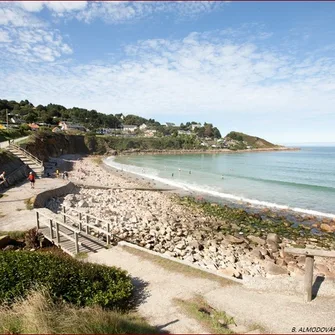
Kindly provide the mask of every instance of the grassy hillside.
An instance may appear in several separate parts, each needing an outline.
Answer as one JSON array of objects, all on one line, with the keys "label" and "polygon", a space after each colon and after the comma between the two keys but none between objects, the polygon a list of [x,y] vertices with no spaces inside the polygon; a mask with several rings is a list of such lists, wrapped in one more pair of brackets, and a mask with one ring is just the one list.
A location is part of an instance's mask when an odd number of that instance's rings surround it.
[{"label": "grassy hillside", "polygon": [[272,148],[274,148],[278,146],[276,145],[271,143],[261,138],[255,136],[251,136],[240,132],[233,132],[235,131],[231,132],[225,136],[224,141],[228,147],[228,148],[233,149],[245,149],[249,148],[253,149]]}]

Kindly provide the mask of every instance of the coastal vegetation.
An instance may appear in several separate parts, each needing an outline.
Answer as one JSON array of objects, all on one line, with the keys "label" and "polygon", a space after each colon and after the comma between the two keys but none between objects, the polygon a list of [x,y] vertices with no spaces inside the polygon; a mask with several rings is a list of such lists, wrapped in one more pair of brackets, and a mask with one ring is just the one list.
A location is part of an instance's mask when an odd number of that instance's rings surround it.
[{"label": "coastal vegetation", "polygon": [[266,209],[258,213],[254,213],[246,209],[217,204],[203,199],[197,199],[189,196],[183,197],[175,196],[175,201],[191,209],[201,210],[207,216],[217,218],[222,220],[219,231],[226,235],[233,234],[238,234],[242,237],[246,237],[250,235],[265,239],[269,233],[275,233],[281,238],[286,238],[291,241],[295,247],[304,247],[308,244],[314,244],[330,250],[335,248],[335,243],[334,234],[326,231],[320,231],[320,227],[325,224],[312,218],[313,223],[309,222],[308,218],[298,217],[293,221],[287,219],[287,217]]},{"label": "coastal vegetation", "polygon": [[37,291],[30,291],[28,295],[25,299],[16,299],[12,306],[2,306],[0,309],[0,333],[3,334],[99,334],[152,334],[159,333],[157,329],[151,326],[142,318],[134,313],[121,313],[116,311],[108,310],[96,305],[89,307],[78,307],[60,300],[55,302],[46,290],[41,290]]},{"label": "coastal vegetation", "polygon": [[232,131],[225,136],[223,140],[226,146],[227,147],[232,150],[256,149],[267,148],[273,148],[277,147],[277,146],[263,139],[258,137],[252,136],[239,132]]},{"label": "coastal vegetation", "polygon": [[[118,114],[108,114],[100,113],[95,110],[91,110],[75,107],[71,108],[67,108],[61,105],[51,103],[45,106],[41,105],[35,106],[27,100],[22,100],[18,102],[12,100],[10,101],[4,99],[0,101],[0,121],[6,123],[9,114],[10,123],[14,120],[16,126],[20,125],[18,131],[23,132],[29,129],[28,123],[39,123],[42,129],[58,126],[61,121],[77,124],[95,133],[100,132],[104,129],[109,129],[114,131],[121,130],[124,125],[132,125],[138,127],[143,124],[150,129],[156,131],[158,136],[174,136],[178,135],[178,130],[185,131],[194,131],[193,134],[200,138],[221,138],[220,130],[209,123],[205,123],[201,125],[194,121],[190,122],[182,123],[178,127],[171,123],[164,125],[157,121],[151,118],[147,119],[143,117],[131,114],[124,116],[122,113]],[[137,129],[136,134],[141,135],[141,130]]]},{"label": "coastal vegetation", "polygon": [[9,305],[15,302],[19,298],[25,298],[33,288],[45,288],[54,302],[60,300],[79,306],[89,306],[98,305],[102,307],[122,310],[126,310],[129,306],[131,299],[133,288],[130,278],[125,271],[114,267],[109,267],[101,265],[82,262],[65,255],[57,255],[47,252],[41,253],[21,250],[20,252],[10,251],[0,252],[0,275],[2,279],[0,285],[0,301]]}]

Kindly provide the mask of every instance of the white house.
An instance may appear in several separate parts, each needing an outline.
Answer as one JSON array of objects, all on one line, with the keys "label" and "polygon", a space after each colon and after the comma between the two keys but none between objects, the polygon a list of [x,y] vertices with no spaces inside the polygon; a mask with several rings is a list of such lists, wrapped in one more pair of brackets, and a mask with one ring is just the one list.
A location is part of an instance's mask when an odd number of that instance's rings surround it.
[{"label": "white house", "polygon": [[147,129],[147,125],[143,123],[143,124],[139,126],[140,131],[141,130],[143,130]]},{"label": "white house", "polygon": [[122,130],[123,128],[123,132],[134,132],[139,128],[135,125],[123,125]]},{"label": "white house", "polygon": [[191,131],[179,130],[178,131],[178,135],[191,135],[192,134]]}]

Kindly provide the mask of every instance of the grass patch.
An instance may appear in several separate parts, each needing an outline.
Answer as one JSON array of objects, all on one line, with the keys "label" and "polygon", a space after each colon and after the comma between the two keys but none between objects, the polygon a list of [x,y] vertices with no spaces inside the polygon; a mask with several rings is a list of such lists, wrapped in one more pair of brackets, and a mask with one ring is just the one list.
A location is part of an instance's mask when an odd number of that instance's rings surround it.
[{"label": "grass patch", "polygon": [[32,198],[27,198],[29,199],[25,199],[24,202],[26,206],[27,211],[28,210],[30,210],[34,209],[34,199]]},{"label": "grass patch", "polygon": [[153,334],[158,333],[157,329],[151,326],[142,318],[135,314],[123,314],[113,311],[109,311],[97,306],[91,307],[79,308],[63,302],[54,303],[46,291],[34,291],[24,300],[19,300],[11,307],[0,307],[0,333],[15,334],[59,334],[63,333],[68,334]]},{"label": "grass patch", "polygon": [[177,272],[189,277],[194,277],[211,280],[217,282],[222,286],[235,285],[239,284],[221,277],[203,271],[199,269],[196,269],[187,265],[181,264],[177,262],[154,255],[140,250],[125,246],[123,247],[126,251],[134,255],[138,256],[151,262],[169,271]]},{"label": "grass patch", "polygon": [[0,231],[0,236],[8,235],[11,239],[16,240],[21,240],[25,238],[26,231],[25,233],[25,231]]},{"label": "grass patch", "polygon": [[224,312],[216,310],[212,307],[200,296],[197,296],[190,300],[174,299],[175,303],[181,307],[189,316],[195,319],[201,323],[211,334],[232,334],[233,332],[227,327],[230,325],[235,325],[234,318],[230,317]]},{"label": "grass patch", "polygon": [[88,257],[88,253],[86,252],[80,252],[74,256],[76,257],[74,258],[79,259],[87,259]]}]

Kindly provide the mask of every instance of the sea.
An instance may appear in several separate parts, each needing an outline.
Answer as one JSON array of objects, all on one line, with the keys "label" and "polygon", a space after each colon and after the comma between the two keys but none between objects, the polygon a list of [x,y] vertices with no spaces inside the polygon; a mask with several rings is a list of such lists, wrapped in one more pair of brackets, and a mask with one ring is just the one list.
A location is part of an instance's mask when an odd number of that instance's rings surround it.
[{"label": "sea", "polygon": [[229,203],[242,204],[257,208],[270,208],[280,210],[287,210],[299,213],[322,217],[335,218],[335,147],[306,146],[294,151],[243,152],[239,153],[216,153],[165,155],[135,155],[106,158],[105,163],[113,167],[164,183],[176,188],[187,191],[196,196],[202,196],[213,199],[222,204]]}]

